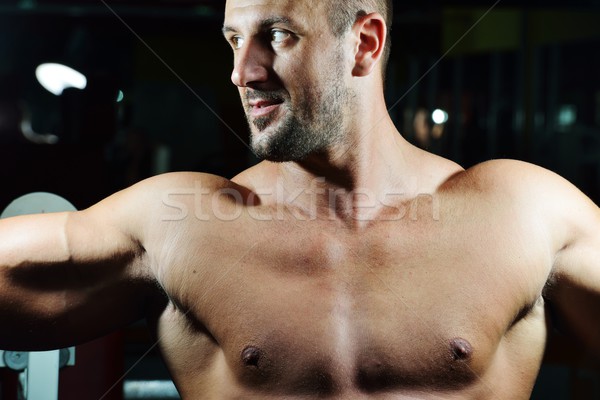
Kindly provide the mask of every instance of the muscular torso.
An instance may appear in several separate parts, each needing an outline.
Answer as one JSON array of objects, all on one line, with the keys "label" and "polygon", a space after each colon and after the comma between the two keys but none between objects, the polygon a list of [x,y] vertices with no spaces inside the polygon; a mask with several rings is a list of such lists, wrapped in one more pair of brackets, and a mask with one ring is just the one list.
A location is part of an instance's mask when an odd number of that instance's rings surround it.
[{"label": "muscular torso", "polygon": [[166,242],[152,257],[157,276],[170,301],[155,322],[165,360],[184,399],[351,398],[411,399],[416,398],[499,399],[528,399],[539,367],[546,339],[546,323],[542,293],[551,270],[553,251],[535,218],[524,218],[510,201],[493,201],[494,194],[469,186],[458,177],[435,192],[433,197],[407,197],[385,209],[375,220],[350,226],[332,218],[300,218],[293,209],[279,210],[272,204],[241,207],[236,218],[197,218],[192,215],[178,221],[164,222]]}]

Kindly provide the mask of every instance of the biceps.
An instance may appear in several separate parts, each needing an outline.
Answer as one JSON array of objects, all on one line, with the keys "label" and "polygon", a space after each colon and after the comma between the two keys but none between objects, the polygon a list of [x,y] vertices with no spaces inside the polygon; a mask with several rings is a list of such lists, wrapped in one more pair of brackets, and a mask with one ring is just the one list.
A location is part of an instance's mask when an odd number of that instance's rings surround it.
[{"label": "biceps", "polygon": [[58,215],[35,216],[13,221],[11,230],[6,223],[2,237],[11,237],[11,233],[21,237],[9,246],[5,243],[3,254],[11,254],[2,260],[0,278],[0,317],[3,326],[0,330],[0,348],[11,348],[35,350],[65,346],[92,339],[131,322],[143,316],[145,301],[153,284],[143,276],[134,274],[133,270],[143,270],[144,254],[123,235],[106,225],[96,223],[95,218],[86,218],[85,212],[67,215]]},{"label": "biceps", "polygon": [[[85,293],[99,286],[111,285],[128,278],[134,265],[139,264],[143,256],[141,251],[123,235],[108,225],[98,223],[96,218],[88,217],[84,212],[26,216],[13,219],[2,223],[0,231],[0,279],[2,279],[3,292],[10,291],[17,295],[21,293],[28,299],[24,303],[24,307],[39,303],[44,303],[40,299],[60,293],[76,292]],[[52,297],[46,300],[53,305],[56,301]]]},{"label": "biceps", "polygon": [[600,242],[595,240],[590,240],[562,250],[557,258],[554,277],[550,290],[550,299],[553,303],[564,325],[566,332],[579,339],[596,351],[600,356]]},{"label": "biceps", "polygon": [[139,257],[143,249],[139,243],[134,238],[123,231],[119,225],[113,222],[111,218],[104,213],[98,213],[91,209],[68,214],[70,215],[65,227],[66,245],[70,260],[77,264],[86,264],[100,262],[104,262],[123,265],[131,262],[135,257]]}]

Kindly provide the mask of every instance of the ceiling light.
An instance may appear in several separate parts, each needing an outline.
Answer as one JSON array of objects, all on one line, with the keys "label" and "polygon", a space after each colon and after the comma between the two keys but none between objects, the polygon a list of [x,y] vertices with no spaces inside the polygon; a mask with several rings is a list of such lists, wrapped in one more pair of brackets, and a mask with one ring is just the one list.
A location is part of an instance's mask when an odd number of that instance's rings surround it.
[{"label": "ceiling light", "polygon": [[436,109],[432,114],[432,119],[435,124],[440,125],[444,124],[448,121],[449,117],[448,113],[443,110],[439,109]]},{"label": "ceiling light", "polygon": [[69,88],[85,89],[87,82],[86,77],[82,74],[69,67],[60,64],[50,63],[46,63],[37,67],[36,72],[36,76],[40,84],[48,91],[58,96],[62,94],[63,90]]}]

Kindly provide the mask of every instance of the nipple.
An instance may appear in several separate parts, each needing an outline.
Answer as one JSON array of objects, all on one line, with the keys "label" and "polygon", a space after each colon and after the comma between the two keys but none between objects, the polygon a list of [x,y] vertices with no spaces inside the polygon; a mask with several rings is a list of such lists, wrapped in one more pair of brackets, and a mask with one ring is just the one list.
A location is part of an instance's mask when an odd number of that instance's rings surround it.
[{"label": "nipple", "polygon": [[261,353],[260,349],[252,346],[248,346],[242,351],[241,355],[241,359],[244,365],[257,367],[261,357]]},{"label": "nipple", "polygon": [[471,345],[468,341],[461,338],[455,338],[450,341],[450,345],[453,359],[456,361],[464,361],[470,359],[473,353],[473,350]]}]

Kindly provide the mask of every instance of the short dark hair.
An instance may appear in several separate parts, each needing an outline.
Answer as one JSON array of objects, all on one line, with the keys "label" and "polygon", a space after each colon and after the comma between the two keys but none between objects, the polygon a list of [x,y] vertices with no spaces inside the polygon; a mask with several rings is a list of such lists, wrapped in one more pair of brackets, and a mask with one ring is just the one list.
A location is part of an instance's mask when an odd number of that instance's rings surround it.
[{"label": "short dark hair", "polygon": [[378,12],[384,17],[387,28],[387,37],[382,58],[382,72],[384,77],[391,50],[391,30],[393,18],[393,0],[327,0],[327,15],[330,26],[335,37],[342,37],[350,29],[360,16],[366,15],[372,12]]}]

